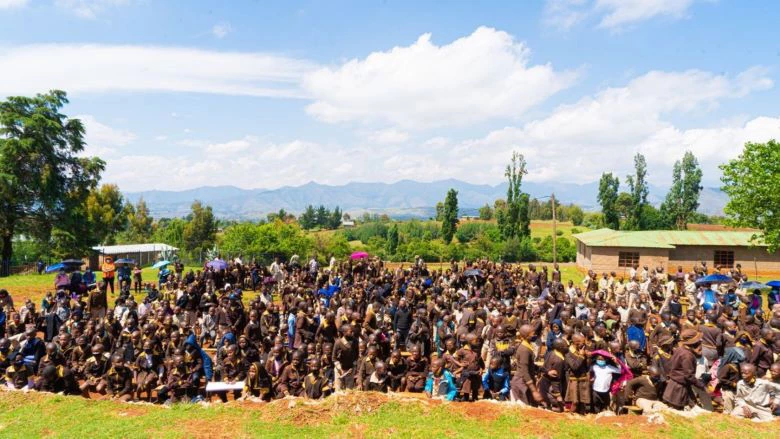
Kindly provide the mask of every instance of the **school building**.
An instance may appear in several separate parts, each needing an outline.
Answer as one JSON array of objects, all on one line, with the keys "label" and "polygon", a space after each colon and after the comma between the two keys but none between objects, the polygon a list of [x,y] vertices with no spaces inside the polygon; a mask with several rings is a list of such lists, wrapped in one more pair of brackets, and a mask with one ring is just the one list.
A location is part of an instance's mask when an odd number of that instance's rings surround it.
[{"label": "school building", "polygon": [[599,273],[613,271],[620,273],[628,270],[634,263],[652,268],[662,266],[669,272],[676,272],[678,266],[682,266],[684,270],[689,271],[697,264],[705,260],[709,269],[720,267],[725,269],[732,268],[741,263],[743,273],[749,276],[780,274],[780,252],[768,253],[766,245],[751,242],[754,231],[619,231],[606,228],[573,235],[577,244],[576,264],[584,270],[593,270]]}]

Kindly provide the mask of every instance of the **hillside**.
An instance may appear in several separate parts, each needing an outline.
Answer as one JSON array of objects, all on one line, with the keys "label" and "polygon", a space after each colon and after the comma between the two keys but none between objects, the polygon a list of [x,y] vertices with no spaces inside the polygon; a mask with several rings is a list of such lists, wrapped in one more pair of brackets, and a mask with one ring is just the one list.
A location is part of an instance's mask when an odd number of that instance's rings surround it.
[{"label": "hillside", "polygon": [[[298,214],[309,205],[340,206],[343,211],[356,215],[364,212],[383,213],[399,219],[412,217],[423,218],[434,216],[436,202],[442,201],[448,189],[453,188],[457,190],[461,215],[475,215],[478,208],[506,195],[506,183],[493,186],[474,184],[454,179],[433,182],[422,182],[403,180],[393,183],[367,183],[353,182],[338,186],[324,185],[312,182],[296,187],[288,186],[272,190],[262,189],[243,189],[231,186],[202,187],[183,191],[164,191],[160,190],[124,193],[127,199],[134,203],[143,196],[154,217],[180,217],[189,213],[192,201],[197,199],[211,206],[218,217],[234,219],[256,219],[281,209]],[[534,197],[545,197],[554,192],[560,203],[575,203],[587,210],[598,209],[596,198],[599,185],[595,182],[586,184],[524,182],[523,189]],[[704,188],[701,197],[701,212],[709,214],[721,214],[726,201],[725,195],[717,188]],[[666,188],[651,186],[649,199],[652,204],[659,204],[665,195]]]}]

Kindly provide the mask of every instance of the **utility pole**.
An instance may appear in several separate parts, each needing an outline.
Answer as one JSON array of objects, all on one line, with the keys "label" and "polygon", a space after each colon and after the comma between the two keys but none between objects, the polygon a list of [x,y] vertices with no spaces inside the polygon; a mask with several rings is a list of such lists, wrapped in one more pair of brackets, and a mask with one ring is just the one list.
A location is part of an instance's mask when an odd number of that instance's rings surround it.
[{"label": "utility pole", "polygon": [[556,214],[556,206],[554,193],[551,194],[552,212],[552,232],[553,254],[553,263],[557,263],[557,248],[556,243],[557,245]]}]

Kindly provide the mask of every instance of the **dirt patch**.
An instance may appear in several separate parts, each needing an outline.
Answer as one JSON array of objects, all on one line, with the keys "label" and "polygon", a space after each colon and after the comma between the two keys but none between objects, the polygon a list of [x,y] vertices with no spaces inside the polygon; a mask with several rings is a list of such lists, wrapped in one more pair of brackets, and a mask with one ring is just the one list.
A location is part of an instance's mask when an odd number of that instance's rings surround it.
[{"label": "dirt patch", "polygon": [[183,433],[183,437],[206,438],[232,438],[246,436],[240,430],[241,422],[220,422],[213,420],[195,419],[187,420]]},{"label": "dirt patch", "polygon": [[132,404],[127,404],[114,411],[114,415],[120,417],[135,417],[144,416],[149,413],[149,408],[138,405]]},{"label": "dirt patch", "polygon": [[497,404],[484,401],[478,401],[473,403],[453,404],[450,405],[452,411],[463,415],[468,418],[473,419],[493,421],[499,418],[505,411],[505,407],[502,407]]}]

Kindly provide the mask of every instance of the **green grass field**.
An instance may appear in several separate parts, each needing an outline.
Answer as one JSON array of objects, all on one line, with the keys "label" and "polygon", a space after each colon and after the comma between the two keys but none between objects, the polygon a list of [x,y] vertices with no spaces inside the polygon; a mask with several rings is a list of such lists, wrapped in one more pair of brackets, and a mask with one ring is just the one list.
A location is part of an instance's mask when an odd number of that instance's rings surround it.
[{"label": "green grass field", "polygon": [[195,437],[293,437],[316,438],[349,437],[492,437],[643,438],[658,437],[691,438],[773,437],[777,432],[778,423],[760,424],[715,414],[690,419],[664,413],[661,422],[650,422],[642,416],[602,417],[579,417],[516,407],[506,403],[443,403],[421,399],[417,396],[388,396],[372,393],[351,393],[333,396],[323,401],[281,400],[269,404],[247,403],[213,404],[208,407],[186,404],[169,407],[86,400],[80,397],[36,393],[0,392],[0,436],[9,438],[58,437],[186,438]]}]

